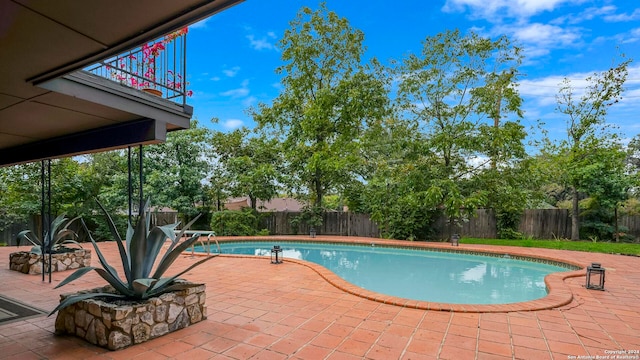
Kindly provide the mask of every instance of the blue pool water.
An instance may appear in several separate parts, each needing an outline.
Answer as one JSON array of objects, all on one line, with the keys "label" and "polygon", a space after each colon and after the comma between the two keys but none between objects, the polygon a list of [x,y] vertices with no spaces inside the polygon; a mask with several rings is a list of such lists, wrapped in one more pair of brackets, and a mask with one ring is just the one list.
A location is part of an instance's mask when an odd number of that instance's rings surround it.
[{"label": "blue pool water", "polygon": [[[236,254],[268,256],[273,245],[281,245],[284,257],[305,260],[322,265],[350,283],[375,292],[409,299],[458,304],[501,304],[528,301],[544,297],[547,293],[544,278],[547,274],[570,270],[562,267],[533,262],[501,257],[411,249],[402,249],[378,246],[367,246],[321,243],[289,242],[234,242],[220,244],[223,254]],[[203,247],[196,247],[196,251],[204,251]],[[217,247],[213,244],[212,251],[217,252]]]}]

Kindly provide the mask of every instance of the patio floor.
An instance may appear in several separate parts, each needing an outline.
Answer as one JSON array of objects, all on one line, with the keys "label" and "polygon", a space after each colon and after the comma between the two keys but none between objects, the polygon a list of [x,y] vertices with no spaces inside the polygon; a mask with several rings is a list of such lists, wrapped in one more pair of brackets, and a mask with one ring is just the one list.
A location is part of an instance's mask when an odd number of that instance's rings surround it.
[{"label": "patio floor", "polygon": [[[457,308],[447,311],[416,309],[421,303],[407,302],[402,306],[378,302],[367,292],[360,292],[315,266],[286,260],[282,265],[271,265],[268,259],[226,256],[220,256],[185,274],[184,279],[207,284],[208,319],[190,327],[153,340],[118,351],[108,351],[72,337],[53,335],[55,316],[42,316],[0,325],[0,359],[305,359],[567,359],[573,357],[609,359],[640,359],[640,257],[539,249],[460,244],[460,249],[504,252],[527,256],[542,256],[584,265],[599,261],[606,270],[606,292],[584,289],[584,276],[556,279],[550,290],[561,300],[569,294],[567,304],[550,309],[526,311],[527,306],[492,307],[488,313],[479,308]],[[93,272],[59,290],[52,288],[71,272],[53,273],[53,283],[41,282],[41,275],[27,275],[9,270],[9,253],[17,251],[16,247],[0,247],[0,294],[45,310],[54,309],[60,294],[104,285],[104,281]],[[118,265],[117,247],[112,243],[101,243],[100,247],[111,264]],[[185,254],[173,265],[176,272],[199,259]],[[344,237],[319,237],[315,240],[374,242],[382,240]],[[377,300],[398,303],[397,299],[378,296]],[[441,248],[447,244],[427,245]],[[556,306],[546,302],[543,307]],[[98,263],[94,254],[92,264]]]}]

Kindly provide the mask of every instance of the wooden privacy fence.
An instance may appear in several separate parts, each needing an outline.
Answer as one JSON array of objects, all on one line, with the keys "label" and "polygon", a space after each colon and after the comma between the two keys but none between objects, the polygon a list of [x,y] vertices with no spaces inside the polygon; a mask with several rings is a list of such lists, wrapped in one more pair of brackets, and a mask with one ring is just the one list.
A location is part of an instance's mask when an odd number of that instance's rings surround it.
[{"label": "wooden privacy fence", "polygon": [[[571,217],[568,209],[529,209],[524,211],[520,221],[518,231],[524,235],[539,239],[567,239],[571,237]],[[380,227],[365,214],[356,214],[345,212],[324,213],[323,220],[323,225],[317,229],[318,234],[331,235],[376,237],[380,236]],[[486,238],[497,238],[497,231],[495,213],[490,209],[478,209],[475,216],[461,222],[460,227],[454,227],[451,231],[467,237]],[[309,230],[308,226],[301,224],[297,227],[291,226],[291,220],[301,214],[298,212],[279,212],[262,215],[261,228],[265,228],[273,235],[308,234]],[[640,216],[621,216],[618,222],[620,226],[627,228],[627,233],[637,239],[640,239]],[[451,234],[446,216],[434,221],[434,239],[448,239]]]},{"label": "wooden privacy fence", "polygon": [[[524,211],[519,226],[518,231],[524,235],[539,239],[571,238],[571,219],[568,209],[531,209]],[[317,230],[318,234],[346,236],[380,237],[380,228],[375,222],[371,221],[369,215],[344,212],[331,212],[323,214],[323,224]],[[454,227],[451,231],[466,237],[487,238],[497,238],[496,220],[493,211],[489,209],[478,209],[475,216],[461,223],[461,227]],[[275,212],[263,214],[260,221],[260,229],[267,229],[273,235],[309,234],[309,228],[305,223],[295,227],[290,224],[293,219],[301,214],[297,212]],[[15,236],[22,230],[35,227],[32,226],[40,221],[32,217],[31,224],[15,224],[0,232],[0,241],[11,245],[15,244]],[[638,241],[640,237],[640,216],[621,216],[618,222],[620,227]],[[447,218],[443,217],[435,221],[433,227],[434,239],[448,239],[450,235]],[[176,222],[177,213],[152,213],[152,223],[160,225]]]},{"label": "wooden privacy fence", "polygon": [[[358,214],[346,212],[329,212],[323,214],[323,224],[316,229],[318,234],[329,235],[351,236],[376,237],[380,235],[378,225],[371,221],[368,214]],[[309,234],[310,227],[302,223],[297,226],[292,226],[291,221],[302,213],[298,212],[272,212],[274,213],[263,214],[260,223],[260,227],[268,230],[270,234],[275,235]]]}]

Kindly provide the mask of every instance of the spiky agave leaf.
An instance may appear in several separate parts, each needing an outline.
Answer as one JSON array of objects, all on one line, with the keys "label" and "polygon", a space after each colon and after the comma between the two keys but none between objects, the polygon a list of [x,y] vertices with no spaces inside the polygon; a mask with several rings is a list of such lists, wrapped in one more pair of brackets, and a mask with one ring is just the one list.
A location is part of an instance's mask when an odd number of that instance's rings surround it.
[{"label": "spiky agave leaf", "polygon": [[173,242],[175,236],[174,227],[168,226],[154,227],[149,234],[147,240],[148,244],[147,245],[145,257],[145,262],[143,272],[143,277],[147,278],[151,272],[153,266],[156,261],[161,250],[163,245],[167,238]]},{"label": "spiky agave leaf", "polygon": [[[121,289],[127,289],[126,285],[119,277],[115,268],[109,265],[90,233],[87,228],[87,233],[89,234],[89,238],[95,250],[95,252],[98,257],[99,261],[103,268],[104,269],[95,268],[96,271],[111,284],[115,287]],[[100,270],[105,271],[106,275],[102,275]],[[86,224],[82,221],[82,222],[86,229]],[[122,246],[120,242],[116,241],[120,246]]]},{"label": "spiky agave leaf", "polygon": [[146,249],[147,247],[146,208],[145,211],[141,211],[140,217],[131,238],[126,240],[129,242],[129,254],[132,278],[133,280],[148,277],[144,275]]},{"label": "spiky agave leaf", "polygon": [[185,231],[186,231],[200,218],[202,214],[199,214],[193,218],[191,221],[184,226],[176,237],[176,240],[172,245],[176,246],[175,245],[184,235]]},{"label": "spiky agave leaf", "polygon": [[161,278],[164,273],[172,264],[176,260],[178,256],[195,242],[199,239],[199,234],[195,234],[192,237],[184,241],[178,245],[172,250],[167,252],[160,263],[158,265],[155,272],[152,277],[158,279],[156,278]]},{"label": "spiky agave leaf", "polygon": [[178,273],[173,276],[166,278],[162,278],[149,289],[148,292],[147,297],[155,296],[166,292],[171,291],[172,282],[185,273],[205,262],[213,258],[218,256],[218,254],[210,255],[206,257],[191,265],[184,270]]},{"label": "spiky agave leaf", "polygon": [[[122,243],[122,239],[113,220],[102,204],[96,199],[96,202],[101,209],[104,213],[106,217],[109,228],[117,244],[121,261],[127,282],[130,283],[133,281],[130,268],[130,261],[129,256]],[[90,239],[93,240],[87,227],[83,220],[81,220],[83,225],[85,229],[89,235]]]},{"label": "spiky agave leaf", "polygon": [[147,294],[148,290],[154,286],[159,280],[158,279],[150,278],[147,278],[143,279],[136,279],[133,283],[133,288],[136,293],[136,295],[140,296],[140,298],[145,299],[148,297]]},{"label": "spiky agave leaf", "polygon": [[[17,237],[18,241],[17,242],[17,246],[19,246],[21,242],[22,239],[25,239],[35,246],[41,246],[41,245],[38,238],[32,239],[28,235],[33,232],[30,230],[24,230],[19,233],[18,233]],[[32,235],[35,236],[35,234]]]}]

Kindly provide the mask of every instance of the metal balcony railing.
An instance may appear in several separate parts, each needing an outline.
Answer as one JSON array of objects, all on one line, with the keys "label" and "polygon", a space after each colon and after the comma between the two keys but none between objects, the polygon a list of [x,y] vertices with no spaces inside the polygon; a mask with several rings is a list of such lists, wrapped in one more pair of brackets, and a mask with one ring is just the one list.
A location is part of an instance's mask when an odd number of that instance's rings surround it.
[{"label": "metal balcony railing", "polygon": [[161,38],[124,53],[91,66],[85,70],[91,73],[108,79],[129,87],[153,94],[185,106],[187,96],[191,96],[191,91],[187,89],[186,74],[186,44],[187,27]]}]

